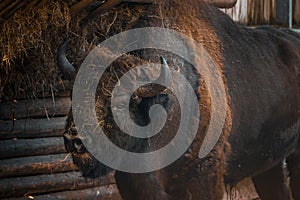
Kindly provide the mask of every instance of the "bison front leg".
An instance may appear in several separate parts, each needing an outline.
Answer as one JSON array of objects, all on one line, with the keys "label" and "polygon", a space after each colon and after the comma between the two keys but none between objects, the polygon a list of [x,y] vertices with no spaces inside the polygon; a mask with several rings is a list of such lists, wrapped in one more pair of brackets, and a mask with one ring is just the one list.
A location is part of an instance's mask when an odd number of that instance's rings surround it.
[{"label": "bison front leg", "polygon": [[300,183],[300,142],[299,145],[298,150],[297,150],[288,157],[287,160],[288,169],[290,174],[290,183],[292,191],[293,199],[296,200],[300,200],[300,189],[299,191]]},{"label": "bison front leg", "polygon": [[289,200],[290,198],[289,192],[287,184],[287,180],[286,171],[284,167],[283,162],[280,162],[279,164],[272,168],[253,177],[252,179],[255,187],[259,196],[262,200]]},{"label": "bison front leg", "polygon": [[202,159],[198,158],[194,160],[189,160],[192,162],[186,164],[181,168],[173,172],[178,175],[176,176],[173,175],[166,186],[168,194],[170,195],[172,200],[174,199],[187,200],[197,200],[201,199],[214,200],[222,200],[225,193],[225,189],[224,178],[225,168],[224,157],[220,153],[222,152],[215,149]]},{"label": "bison front leg", "polygon": [[163,186],[162,185],[162,181],[157,178],[156,176],[151,173],[143,174],[133,174],[117,171],[115,176],[117,185],[123,200],[171,200],[166,193]]},{"label": "bison front leg", "polygon": [[[205,162],[205,164],[201,166],[198,172],[197,178],[197,182],[196,180],[191,180],[190,184],[191,192],[192,199],[202,199],[219,200],[223,199],[224,193],[225,195],[224,173],[224,164],[222,160],[223,159],[213,159],[213,157],[208,157],[208,158],[201,161]],[[203,170],[202,166],[208,167],[207,169]]]}]

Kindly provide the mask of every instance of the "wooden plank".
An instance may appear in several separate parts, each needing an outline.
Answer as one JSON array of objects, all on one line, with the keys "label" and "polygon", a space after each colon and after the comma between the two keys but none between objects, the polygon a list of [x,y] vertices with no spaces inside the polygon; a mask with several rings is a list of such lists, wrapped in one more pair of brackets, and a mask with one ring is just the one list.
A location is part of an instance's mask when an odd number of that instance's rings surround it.
[{"label": "wooden plank", "polygon": [[271,3],[271,22],[272,24],[276,24],[276,0],[272,0]]},{"label": "wooden plank", "polygon": [[271,24],[275,24],[276,22],[276,1],[278,0],[263,0],[265,1],[257,0],[238,0],[236,6],[231,9],[223,9],[224,12],[230,16],[233,20],[238,22],[242,24],[249,25]]},{"label": "wooden plank", "polygon": [[300,0],[293,0],[293,14],[294,24],[296,25],[300,25]]},{"label": "wooden plank", "polygon": [[250,11],[249,9],[251,17],[249,17],[249,24],[252,25],[264,24],[263,19],[263,13],[264,9],[263,4],[264,2],[260,0],[252,0],[250,5],[253,5],[251,6],[250,7]]},{"label": "wooden plank", "polygon": [[32,0],[23,0],[21,1],[15,6],[6,12],[4,16],[3,14],[2,17],[6,20],[10,17],[22,7],[24,7],[24,5],[26,5]]},{"label": "wooden plank", "polygon": [[72,156],[69,154],[55,154],[53,155],[38,156],[28,157],[16,158],[4,160],[0,160],[0,178],[7,177],[12,177],[28,175],[46,174],[64,172],[72,171],[78,169],[73,163]]},{"label": "wooden plank", "polygon": [[246,0],[238,0],[236,6],[232,9],[234,9],[233,12],[233,19],[236,21],[238,21],[243,24],[246,24],[248,20],[248,1]]},{"label": "wooden plank", "polygon": [[233,20],[242,24],[247,24],[248,22],[248,0],[238,0],[236,4],[233,8],[227,9],[220,9],[232,18]]},{"label": "wooden plank", "polygon": [[23,2],[20,0],[14,0],[16,1],[9,2],[11,3],[7,5],[4,9],[0,11],[0,16],[3,17],[9,10],[14,8],[18,3]]},{"label": "wooden plank", "polygon": [[15,1],[13,0],[4,0],[0,1],[0,11],[4,10],[4,9],[12,3]]},{"label": "wooden plank", "polygon": [[263,23],[269,24],[270,23],[271,13],[271,1],[269,0],[264,0],[263,3]]},{"label": "wooden plank", "polygon": [[0,180],[0,198],[15,197],[20,197],[26,194],[47,193],[51,192],[55,192],[69,190],[75,190],[88,188],[110,184],[115,183],[112,173],[108,176],[95,179],[91,179],[82,177],[80,172],[69,172],[67,173],[63,173],[46,175],[32,176],[13,178],[5,178]]},{"label": "wooden plank", "polygon": [[288,25],[289,19],[289,1],[287,0],[276,0],[276,24],[283,25]]},{"label": "wooden plank", "polygon": [[12,158],[16,157],[29,156],[41,155],[54,154],[66,153],[65,147],[64,144],[63,137],[52,137],[48,138],[42,138],[30,139],[8,140],[1,140],[0,143],[0,159]]},{"label": "wooden plank", "polygon": [[64,116],[68,114],[71,107],[71,102],[70,98],[66,97],[62,97],[64,98],[56,98],[55,100],[51,98],[40,99],[34,100],[21,100],[13,102],[1,102],[0,105],[0,120],[14,119],[18,119],[34,117],[39,117],[39,118],[43,117]]},{"label": "wooden plank", "polygon": [[68,191],[53,193],[42,195],[27,195],[27,197],[20,198],[16,198],[19,200],[24,199],[28,200],[30,198],[28,197],[32,197],[36,200],[43,200],[45,199],[50,200],[54,200],[58,199],[63,200],[68,200],[70,199],[75,200],[90,199],[109,200],[122,200],[117,187],[114,183],[110,185],[97,187],[80,190],[70,191]]},{"label": "wooden plank", "polygon": [[58,117],[56,118],[52,118],[46,119],[48,118],[40,119],[30,119],[10,120],[0,121],[0,140],[7,139],[11,139],[16,138],[20,139],[25,138],[39,138],[46,137],[63,136],[65,129],[67,117]]}]

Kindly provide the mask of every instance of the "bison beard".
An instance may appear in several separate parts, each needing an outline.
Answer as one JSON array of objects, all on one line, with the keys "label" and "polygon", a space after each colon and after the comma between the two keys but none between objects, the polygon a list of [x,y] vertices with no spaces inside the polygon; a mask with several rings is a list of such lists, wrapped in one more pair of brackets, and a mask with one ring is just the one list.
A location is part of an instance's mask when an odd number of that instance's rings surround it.
[{"label": "bison beard", "polygon": [[[218,66],[223,75],[224,82],[226,86],[228,99],[227,116],[223,131],[218,143],[210,153],[203,159],[197,157],[210,120],[210,100],[209,93],[201,77],[190,65],[174,55],[156,50],[143,51],[137,52],[133,55],[126,55],[117,60],[114,64],[117,78],[127,70],[143,63],[149,59],[153,61],[160,55],[164,55],[170,67],[179,68],[180,73],[189,78],[191,84],[198,95],[201,118],[200,126],[196,137],[188,152],[170,166],[155,172],[142,174],[130,174],[117,171],[115,177],[123,199],[223,199],[225,185],[233,186],[238,182],[247,177],[252,177],[258,192],[262,200],[280,200],[289,198],[282,163],[286,157],[290,174],[293,198],[296,200],[300,199],[299,183],[300,179],[300,140],[300,36],[290,31],[284,30],[278,30],[268,27],[250,29],[237,25],[228,17],[216,8],[198,0],[166,0],[150,4],[132,28],[153,26],[172,28],[191,37],[204,47]],[[139,124],[147,124],[147,109],[154,103],[159,103],[165,107],[172,121],[168,122],[161,133],[150,140],[140,140],[123,135],[117,137],[113,137],[121,132],[114,126],[109,106],[109,91],[114,84],[99,88],[96,108],[99,122],[107,135],[114,143],[128,150],[136,152],[143,152],[162,147],[176,134],[176,125],[181,111],[175,97],[167,91],[161,91],[154,96],[145,98],[138,98],[132,97],[130,105],[133,119]],[[79,139],[72,134],[73,128],[68,128],[66,138],[66,148],[73,152],[74,162],[77,155],[82,155],[77,162],[82,171],[87,175],[95,174],[100,175],[108,170],[87,152]],[[109,80],[104,76],[102,81]]]}]

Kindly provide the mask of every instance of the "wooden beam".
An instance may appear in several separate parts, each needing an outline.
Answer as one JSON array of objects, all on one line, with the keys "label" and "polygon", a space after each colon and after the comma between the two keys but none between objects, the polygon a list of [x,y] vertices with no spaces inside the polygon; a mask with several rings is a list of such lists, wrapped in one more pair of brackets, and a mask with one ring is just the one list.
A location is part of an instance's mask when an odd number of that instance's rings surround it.
[{"label": "wooden beam", "polygon": [[75,16],[79,13],[85,8],[95,1],[96,0],[82,0],[72,6],[70,9],[71,16],[73,17]]},{"label": "wooden beam", "polygon": [[2,17],[6,20],[12,15],[16,12],[22,7],[28,4],[31,0],[23,0],[21,1],[16,5],[5,13],[5,16]]},{"label": "wooden beam", "polygon": [[29,156],[42,155],[53,154],[66,153],[63,137],[51,137],[49,138],[25,139],[15,140],[4,140],[0,141],[0,159],[12,158],[16,157]]},{"label": "wooden beam", "polygon": [[12,9],[18,4],[23,1],[19,0],[16,0],[14,1],[8,2],[10,3],[6,5],[5,8],[0,11],[0,16],[3,17],[5,13],[6,15],[8,11]]},{"label": "wooden beam", "polygon": [[13,0],[4,0],[0,1],[0,11],[4,10],[4,9],[12,3],[15,1]]},{"label": "wooden beam", "polygon": [[[96,199],[103,200],[122,200],[117,187],[115,184],[109,184],[111,185],[97,187],[80,190],[68,191],[53,193],[46,194],[42,195],[29,195],[27,196],[31,196],[35,199],[33,200],[56,199],[69,199],[76,200],[89,199],[98,200]],[[23,200],[28,200],[28,197],[24,197],[22,198],[17,198],[18,200],[25,199]]]},{"label": "wooden beam", "polygon": [[77,168],[73,163],[72,156],[69,154],[56,154],[54,155],[36,156],[30,157],[14,158],[0,161],[0,178],[7,177],[14,177],[28,175],[49,174],[53,173],[66,172],[76,170]]},{"label": "wooden beam", "polygon": [[106,2],[102,5],[90,13],[88,17],[91,18],[96,17],[94,16],[100,15],[104,13],[110,9],[111,8],[115,7],[121,3],[121,0],[110,0]]},{"label": "wooden beam", "polygon": [[58,117],[56,118],[52,118],[46,119],[48,118],[40,119],[30,119],[10,120],[0,121],[0,140],[7,139],[11,139],[16,138],[20,139],[27,138],[39,138],[46,137],[63,136],[65,129],[67,117]]},{"label": "wooden beam", "polygon": [[0,120],[14,119],[18,119],[34,117],[39,117],[39,118],[43,117],[64,116],[68,114],[71,107],[71,102],[70,98],[66,97],[62,97],[64,98],[57,98],[54,100],[51,98],[40,99],[34,100],[21,100],[14,102],[1,102],[0,105]]},{"label": "wooden beam", "polygon": [[104,13],[110,9],[115,7],[122,3],[126,3],[124,2],[131,3],[151,3],[154,1],[152,0],[109,0],[102,5],[93,11],[88,15],[88,18],[92,18],[98,15],[100,15]]},{"label": "wooden beam", "polygon": [[115,183],[113,176],[111,175],[104,177],[95,179],[91,179],[82,177],[80,172],[67,172],[69,173],[50,174],[48,175],[30,176],[14,178],[5,178],[0,180],[0,198],[15,197],[21,197],[27,194],[45,193],[62,191],[69,190],[75,190],[88,188],[110,184]]}]

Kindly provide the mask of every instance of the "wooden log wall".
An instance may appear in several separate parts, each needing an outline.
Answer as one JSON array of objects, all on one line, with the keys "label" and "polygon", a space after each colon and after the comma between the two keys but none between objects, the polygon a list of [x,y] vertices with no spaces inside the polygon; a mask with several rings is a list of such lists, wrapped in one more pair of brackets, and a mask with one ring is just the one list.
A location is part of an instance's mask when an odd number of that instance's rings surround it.
[{"label": "wooden log wall", "polygon": [[0,198],[17,199],[15,198],[26,199],[30,198],[39,199],[106,199],[117,200],[121,199],[119,194],[112,174],[105,177],[94,179],[84,178],[73,163],[71,155],[66,152],[63,139],[63,135],[66,123],[66,118],[71,106],[71,101],[68,96],[71,92],[61,92],[62,95],[54,97],[48,96],[34,100],[20,100],[4,101],[0,102]]},{"label": "wooden log wall", "polygon": [[294,25],[298,25],[296,26],[300,27],[300,0],[293,0],[293,21]]},{"label": "wooden log wall", "polygon": [[[84,178],[74,164],[71,155],[67,153],[64,146],[63,135],[68,112],[71,106],[70,98],[63,96],[53,98],[49,97],[35,100],[16,100],[0,103],[0,199],[47,199],[90,199],[113,200],[122,200],[115,183],[112,173],[105,177],[94,179]],[[254,199],[258,196],[253,189],[252,183],[248,181],[245,185],[237,186],[238,193],[234,193],[234,197],[229,197],[232,199]]]},{"label": "wooden log wall", "polygon": [[[273,25],[288,26],[289,14],[289,0],[238,0],[234,8],[228,9],[221,9],[226,13],[234,20],[246,25],[259,25],[268,24]],[[298,26],[300,25],[300,0],[293,0],[293,25]]]}]

